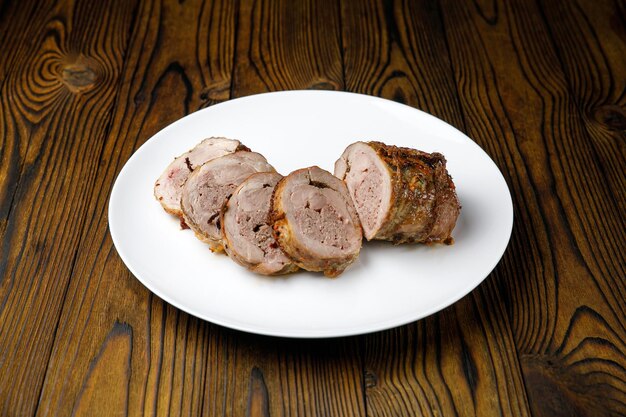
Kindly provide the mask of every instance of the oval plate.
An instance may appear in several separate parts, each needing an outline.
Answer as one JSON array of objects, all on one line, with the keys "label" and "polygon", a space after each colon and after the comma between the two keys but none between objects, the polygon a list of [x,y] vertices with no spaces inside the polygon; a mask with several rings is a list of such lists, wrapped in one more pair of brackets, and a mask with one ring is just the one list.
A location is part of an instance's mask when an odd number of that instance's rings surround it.
[{"label": "oval plate", "polygon": [[[380,98],[350,93],[321,91],[291,91],[256,95],[233,100],[201,110],[177,121],[156,134],[135,152],[122,169],[113,187],[109,208],[109,227],[117,251],[132,273],[150,290],[169,303],[195,316],[230,328],[266,335],[315,338],[354,335],[391,328],[417,320],[445,308],[468,293],[484,280],[497,264],[506,249],[512,231],[513,211],[509,189],[494,162],[475,142],[445,122],[413,108]],[[391,144],[444,153],[463,208],[454,232],[455,245],[410,245],[396,246],[383,242],[365,243],[358,261],[337,279],[328,279],[319,274],[300,272],[282,277],[264,277],[249,272],[222,255],[215,255],[188,230],[181,230],[177,219],[165,213],[153,196],[154,182],[173,158],[188,150],[202,139],[211,136],[222,136],[239,139],[253,150],[261,153],[284,175],[298,168],[317,165],[332,172],[335,161],[349,144],[358,140],[378,140]]]}]

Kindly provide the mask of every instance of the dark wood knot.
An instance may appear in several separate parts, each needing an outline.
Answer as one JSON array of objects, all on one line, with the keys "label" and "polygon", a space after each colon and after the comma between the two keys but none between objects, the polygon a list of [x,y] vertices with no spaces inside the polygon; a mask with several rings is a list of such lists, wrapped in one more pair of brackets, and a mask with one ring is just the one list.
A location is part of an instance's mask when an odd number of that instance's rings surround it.
[{"label": "dark wood knot", "polygon": [[579,373],[577,367],[569,365],[557,357],[549,355],[523,355],[520,359],[531,407],[532,415],[539,416],[564,417],[575,416],[607,416],[618,415],[614,407],[617,403],[615,395],[620,392],[612,384],[616,377],[611,374],[611,368],[606,366],[603,359],[589,357],[589,352],[598,352],[594,350],[585,351],[585,349],[598,349],[598,344],[605,345],[609,342],[597,340],[592,341],[588,341],[581,344],[575,350],[581,349],[587,359],[579,363],[584,363],[585,373]]},{"label": "dark wood knot", "polygon": [[599,123],[607,128],[611,130],[622,131],[626,131],[626,112],[620,106],[614,105],[606,105],[598,107],[594,110],[593,115],[594,119]]},{"label": "dark wood knot", "polygon": [[334,82],[326,80],[322,80],[313,84],[308,87],[309,90],[330,90],[334,91],[339,90],[339,86]]},{"label": "dark wood knot", "polygon": [[231,85],[229,81],[224,81],[216,83],[212,85],[207,86],[201,90],[199,96],[201,101],[206,102],[210,102],[215,103],[224,101],[229,99],[230,95],[230,89]]},{"label": "dark wood knot", "polygon": [[253,367],[250,374],[249,392],[246,416],[251,417],[270,417],[269,406],[269,400],[268,391],[264,379],[262,371],[257,367]]},{"label": "dark wood knot", "polygon": [[366,388],[372,388],[376,386],[378,381],[377,376],[374,372],[370,370],[366,370],[364,374],[364,384]]},{"label": "dark wood knot", "polygon": [[407,104],[407,99],[402,89],[400,88],[395,88],[392,96],[392,100],[399,103],[403,104]]},{"label": "dark wood knot", "polygon": [[61,79],[71,92],[78,93],[89,89],[94,86],[97,77],[96,72],[84,63],[67,64],[61,71]]}]

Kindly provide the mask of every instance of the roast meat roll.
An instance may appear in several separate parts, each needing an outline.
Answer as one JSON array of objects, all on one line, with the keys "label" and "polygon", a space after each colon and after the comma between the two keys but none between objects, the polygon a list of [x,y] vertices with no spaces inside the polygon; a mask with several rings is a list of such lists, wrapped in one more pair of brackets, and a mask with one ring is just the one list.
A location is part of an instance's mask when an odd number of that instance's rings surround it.
[{"label": "roast meat roll", "polygon": [[180,205],[182,190],[184,184],[193,170],[206,162],[215,158],[230,154],[238,150],[248,150],[239,141],[220,137],[211,137],[202,141],[192,149],[176,158],[173,161],[156,181],[154,189],[154,194],[156,198],[167,212],[174,215],[182,218],[183,214]]},{"label": "roast meat roll", "polygon": [[250,175],[257,172],[276,172],[261,154],[247,151],[238,151],[212,160],[193,171],[184,185],[182,190],[181,205],[185,221],[195,233],[197,237],[210,245],[212,250],[219,251],[223,249],[221,241],[221,234],[219,222],[219,216],[223,205],[236,188]]},{"label": "roast meat roll", "polygon": [[345,270],[358,256],[362,241],[362,232],[359,220],[345,184],[333,175],[317,167],[313,166],[295,171],[282,179],[275,188],[270,213],[270,220],[273,224],[274,236],[282,249],[299,267],[311,271],[322,271],[327,277],[335,277]]},{"label": "roast meat roll", "polygon": [[227,254],[236,262],[254,272],[266,275],[274,275],[283,274],[295,271],[299,268],[284,254],[274,238],[268,216],[273,192],[276,185],[283,176],[274,172],[263,172],[251,175],[235,190],[224,206],[221,213],[221,226],[223,246]]},{"label": "roast meat roll", "polygon": [[452,232],[461,209],[458,201],[454,184],[446,169],[446,161],[443,155],[436,153],[429,154],[418,150],[387,145],[380,142],[356,142],[348,147],[335,165],[335,175],[346,183],[360,219],[366,239],[388,240],[398,244],[419,242],[426,243],[442,242],[448,244],[453,244]]}]

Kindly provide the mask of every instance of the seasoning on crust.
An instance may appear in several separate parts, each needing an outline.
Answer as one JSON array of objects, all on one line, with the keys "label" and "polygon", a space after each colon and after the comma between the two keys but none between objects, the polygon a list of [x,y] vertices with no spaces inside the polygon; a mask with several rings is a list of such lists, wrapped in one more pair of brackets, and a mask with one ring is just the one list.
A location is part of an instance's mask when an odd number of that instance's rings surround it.
[{"label": "seasoning on crust", "polygon": [[345,184],[328,172],[314,166],[295,171],[282,179],[275,188],[270,213],[270,220],[273,224],[274,236],[283,251],[300,267],[309,271],[320,271],[329,277],[335,277],[342,273],[358,256],[362,241],[361,225]]},{"label": "seasoning on crust", "polygon": [[365,237],[369,240],[387,240],[396,243],[453,243],[452,233],[461,209],[452,180],[446,169],[446,160],[441,153],[428,153],[413,149],[386,145],[380,142],[357,142],[349,145],[335,165],[335,175],[346,183],[363,227]]}]

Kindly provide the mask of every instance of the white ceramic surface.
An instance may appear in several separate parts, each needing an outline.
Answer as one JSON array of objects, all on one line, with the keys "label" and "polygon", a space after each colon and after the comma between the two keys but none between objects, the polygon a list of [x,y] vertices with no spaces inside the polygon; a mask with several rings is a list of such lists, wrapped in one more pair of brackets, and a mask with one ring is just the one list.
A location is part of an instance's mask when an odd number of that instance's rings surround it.
[{"label": "white ceramic surface", "polygon": [[[425,317],[455,302],[480,284],[498,263],[509,241],[513,220],[513,209],[509,190],[498,168],[485,152],[465,135],[439,119],[413,108],[379,98],[348,93],[320,91],[293,91],[256,95],[233,100],[198,111],[163,129],[136,151],[119,174],[112,191],[109,208],[109,226],[117,251],[130,270],[146,287],[171,304],[193,315],[227,327],[260,334],[293,337],[329,337],[359,334],[395,327]],[[334,163],[347,145],[357,140],[379,140],[389,144],[412,147],[430,152],[437,151],[445,155],[463,208],[454,232],[455,244],[451,246],[393,245],[379,242],[366,243],[357,262],[336,279],[325,278],[320,274],[301,272],[283,277],[265,277],[250,273],[224,256],[215,255],[188,230],[180,230],[178,220],[164,212],[153,196],[154,181],[174,158],[208,136],[223,136],[239,139],[252,150],[262,153],[283,175],[302,167],[317,165],[332,172]]]}]

